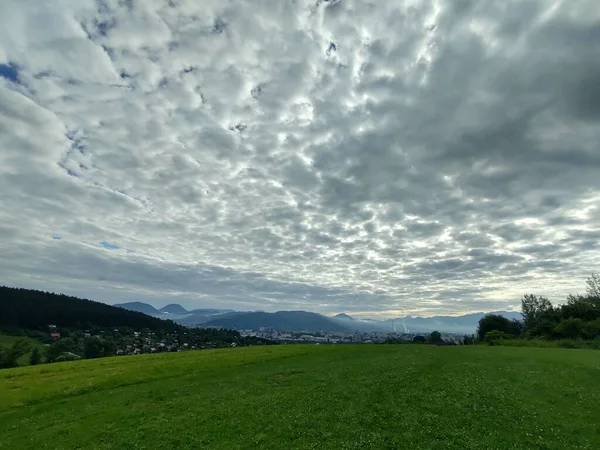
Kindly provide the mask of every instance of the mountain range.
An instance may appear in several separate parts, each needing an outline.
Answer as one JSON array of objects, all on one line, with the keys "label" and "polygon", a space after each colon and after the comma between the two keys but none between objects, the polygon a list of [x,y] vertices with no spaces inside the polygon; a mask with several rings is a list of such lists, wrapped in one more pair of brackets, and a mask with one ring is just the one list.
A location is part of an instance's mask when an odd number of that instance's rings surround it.
[{"label": "mountain range", "polygon": [[[113,305],[125,309],[143,313],[155,317],[172,320],[180,324],[188,326],[211,327],[218,327],[242,330],[257,330],[261,328],[265,328],[283,331],[340,332],[344,331],[418,333],[428,333],[432,331],[437,331],[449,333],[470,334],[475,333],[479,321],[486,313],[482,312],[456,316],[413,317],[409,316],[383,320],[363,319],[357,319],[345,313],[341,313],[331,317],[312,312],[300,311],[282,311],[271,313],[260,311],[236,311],[229,309],[201,309],[187,310],[179,304],[171,304],[159,309],[141,301]],[[520,312],[496,311],[492,314],[498,314],[511,319],[521,319]]]}]

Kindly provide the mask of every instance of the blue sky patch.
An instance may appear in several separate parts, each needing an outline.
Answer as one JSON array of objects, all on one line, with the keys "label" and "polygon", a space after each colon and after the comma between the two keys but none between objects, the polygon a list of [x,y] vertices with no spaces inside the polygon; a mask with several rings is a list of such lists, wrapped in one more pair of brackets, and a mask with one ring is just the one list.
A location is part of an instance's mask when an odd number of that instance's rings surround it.
[{"label": "blue sky patch", "polygon": [[53,236],[52,239],[55,240],[60,240],[62,239],[61,236]]},{"label": "blue sky patch", "polygon": [[19,83],[19,74],[18,67],[12,63],[7,64],[0,64],[0,76],[9,80],[15,83]]},{"label": "blue sky patch", "polygon": [[109,242],[105,240],[104,240],[99,243],[99,244],[106,249],[110,249],[110,250],[114,249],[118,249],[121,248],[117,245]]}]

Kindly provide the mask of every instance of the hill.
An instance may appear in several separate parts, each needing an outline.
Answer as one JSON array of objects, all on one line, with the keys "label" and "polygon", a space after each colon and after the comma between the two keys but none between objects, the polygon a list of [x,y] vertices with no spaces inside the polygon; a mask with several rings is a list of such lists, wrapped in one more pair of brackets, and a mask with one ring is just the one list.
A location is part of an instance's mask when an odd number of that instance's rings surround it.
[{"label": "hill", "polygon": [[203,324],[207,327],[222,327],[231,329],[244,330],[249,329],[256,330],[262,328],[269,328],[280,331],[303,331],[322,332],[349,331],[346,327],[322,315],[316,313],[301,311],[280,311],[275,313],[259,312],[254,312],[230,314],[212,319]]},{"label": "hill", "polygon": [[334,319],[351,320],[355,320],[353,317],[345,313],[341,313],[334,316]]},{"label": "hill", "polygon": [[163,320],[140,313],[94,301],[58,294],[26,289],[0,287],[0,328],[15,328],[37,330],[46,330],[50,324],[60,327],[81,329],[95,327],[129,327],[137,329],[146,328],[153,330],[160,329],[164,330],[175,329],[180,326],[171,321]]},{"label": "hill", "polygon": [[169,304],[160,309],[159,312],[163,314],[178,315],[187,315],[188,311],[180,305],[178,304]]},{"label": "hill", "polygon": [[442,347],[415,345],[282,346],[256,347],[104,359],[0,370],[0,442],[6,449],[61,448],[104,449],[153,448],[368,449],[540,449],[597,449],[600,406],[598,351],[476,346]]},{"label": "hill", "polygon": [[212,308],[188,310],[178,304],[169,304],[162,308],[158,309],[149,304],[141,302],[131,302],[113,305],[132,311],[141,312],[148,315],[159,318],[172,320],[177,323],[187,326],[197,326],[202,324],[216,316],[235,313],[235,311],[228,309],[218,309]]},{"label": "hill", "polygon": [[140,302],[129,302],[127,303],[117,304],[113,305],[113,306],[127,310],[141,313],[152,316],[156,316],[161,315],[159,311],[151,305],[146,303]]}]

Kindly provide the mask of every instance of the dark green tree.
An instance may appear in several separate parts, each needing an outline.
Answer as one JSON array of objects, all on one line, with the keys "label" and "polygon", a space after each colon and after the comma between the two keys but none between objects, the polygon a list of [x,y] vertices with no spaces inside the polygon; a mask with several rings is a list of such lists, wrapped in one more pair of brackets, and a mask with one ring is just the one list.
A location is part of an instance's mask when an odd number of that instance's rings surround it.
[{"label": "dark green tree", "polygon": [[417,335],[419,336],[414,336],[413,340],[411,341],[414,343],[426,343],[426,338],[423,336]]},{"label": "dark green tree", "polygon": [[102,356],[104,351],[103,344],[101,339],[95,338],[85,339],[84,346],[84,358],[89,359],[98,358]]},{"label": "dark green tree", "polygon": [[77,351],[77,345],[75,341],[71,338],[62,338],[49,346],[47,350],[46,355],[47,362],[53,362],[57,360],[63,353],[69,352],[73,352],[73,353]]},{"label": "dark green tree", "polygon": [[531,335],[536,335],[545,334],[552,330],[557,322],[554,308],[552,304],[547,298],[531,294],[526,294],[521,301],[521,307],[523,318],[524,330]]},{"label": "dark green tree", "polygon": [[581,336],[583,339],[587,339],[591,340],[596,339],[600,339],[600,318],[594,321],[584,322],[581,332]]},{"label": "dark green tree", "polygon": [[438,344],[442,342],[442,340],[441,333],[437,331],[432,331],[429,337],[429,342],[432,344]]},{"label": "dark green tree", "polygon": [[0,349],[0,369],[5,368],[17,367],[18,364],[14,354],[10,348],[8,349]]},{"label": "dark green tree", "polygon": [[104,357],[114,355],[116,351],[116,347],[113,342],[105,339],[94,338],[90,338],[85,340],[84,347],[84,358],[89,359]]},{"label": "dark green tree", "polygon": [[518,321],[514,320],[512,321],[505,317],[497,314],[487,314],[482,318],[480,319],[477,331],[478,340],[483,340],[485,336],[488,332],[496,330],[510,335],[516,337],[520,335],[522,330],[522,324]]},{"label": "dark green tree", "polygon": [[36,346],[35,346],[32,351],[29,360],[29,364],[32,365],[37,365],[41,363],[41,354],[38,347]]},{"label": "dark green tree", "polygon": [[555,327],[553,331],[558,337],[571,339],[575,339],[581,337],[582,331],[584,324],[583,320],[579,318],[575,318],[571,317],[571,318],[561,320]]},{"label": "dark green tree", "polygon": [[586,281],[587,286],[586,289],[588,296],[593,298],[600,299],[600,275],[596,273],[592,273],[590,277]]}]

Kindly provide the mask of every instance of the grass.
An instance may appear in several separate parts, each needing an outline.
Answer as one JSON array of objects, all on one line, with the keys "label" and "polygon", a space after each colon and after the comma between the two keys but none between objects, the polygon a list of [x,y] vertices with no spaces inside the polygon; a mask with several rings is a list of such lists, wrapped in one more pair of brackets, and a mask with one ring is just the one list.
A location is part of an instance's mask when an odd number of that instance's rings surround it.
[{"label": "grass", "polygon": [[419,345],[289,346],[258,347],[101,359],[4,370],[0,372],[0,449],[396,449],[598,449],[600,442],[600,355],[598,351],[474,346],[442,347]]},{"label": "grass", "polygon": [[551,340],[543,339],[501,339],[497,341],[496,340],[494,345],[517,347],[527,347],[550,348],[560,348],[583,349],[600,349],[600,339],[592,340],[570,339]]}]

